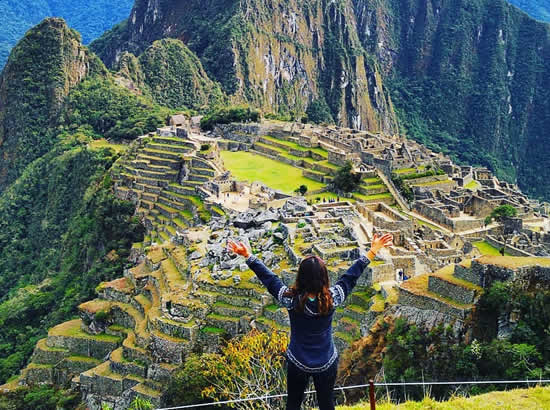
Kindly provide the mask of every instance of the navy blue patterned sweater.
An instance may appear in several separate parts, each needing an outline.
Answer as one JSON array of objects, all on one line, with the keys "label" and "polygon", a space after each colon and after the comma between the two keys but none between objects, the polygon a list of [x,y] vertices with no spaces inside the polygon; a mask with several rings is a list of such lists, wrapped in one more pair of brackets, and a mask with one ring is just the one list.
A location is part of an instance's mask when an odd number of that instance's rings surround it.
[{"label": "navy blue patterned sweater", "polygon": [[334,345],[332,333],[332,320],[335,308],[342,304],[346,298],[352,291],[358,279],[370,263],[369,259],[362,255],[338,280],[334,286],[329,288],[333,299],[333,309],[326,315],[319,315],[317,305],[317,300],[311,301],[307,299],[303,314],[295,308],[299,298],[284,297],[284,294],[288,289],[279,278],[256,257],[252,255],[246,261],[248,265],[255,273],[270,293],[277,301],[279,305],[288,309],[291,327],[291,339],[287,351],[287,358],[303,371],[312,373],[321,372],[329,368],[338,357],[338,353]]}]

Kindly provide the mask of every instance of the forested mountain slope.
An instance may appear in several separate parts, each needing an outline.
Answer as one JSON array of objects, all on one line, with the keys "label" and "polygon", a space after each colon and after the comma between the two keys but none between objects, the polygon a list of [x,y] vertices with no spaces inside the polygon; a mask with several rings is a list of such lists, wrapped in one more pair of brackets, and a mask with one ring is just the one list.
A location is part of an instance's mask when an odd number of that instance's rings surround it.
[{"label": "forested mountain slope", "polygon": [[549,169],[545,164],[550,161],[549,137],[550,121],[550,87],[547,80],[550,76],[550,25],[535,21],[503,0],[443,0],[435,2],[423,0],[400,1],[390,0],[375,2],[354,0],[362,44],[384,64],[386,84],[392,88],[392,96],[404,128],[412,137],[469,163],[486,165],[497,171],[498,175],[517,181],[522,189],[531,194],[550,198]]},{"label": "forested mountain slope", "polygon": [[60,19],[47,19],[28,32],[14,49],[0,79],[0,117],[2,189],[0,193],[0,344],[0,383],[4,381],[25,364],[36,341],[53,325],[71,316],[77,304],[90,298],[98,282],[120,276],[132,243],[143,238],[142,226],[134,216],[134,205],[115,198],[108,172],[118,153],[101,144],[94,145],[93,140],[101,136],[130,139],[153,130],[165,123],[168,111],[118,85],[99,59],[80,44],[78,35]]},{"label": "forested mountain slope", "polygon": [[121,0],[113,2],[102,0],[85,1],[79,0],[66,1],[62,0],[22,0],[16,1],[0,0],[0,15],[2,15],[2,24],[0,28],[0,69],[4,66],[11,49],[27,30],[40,22],[43,18],[51,16],[61,17],[67,20],[71,26],[78,30],[82,35],[84,45],[88,43],[99,36],[106,30],[126,18],[132,5],[132,0]]},{"label": "forested mountain slope", "polygon": [[0,166],[0,191],[17,178],[29,163],[45,154],[54,144],[54,136],[49,129],[57,122],[62,106],[63,101],[70,89],[76,85],[88,75],[107,71],[101,62],[80,44],[80,37],[77,32],[68,28],[62,19],[48,19],[30,30],[14,49],[8,62],[0,76],[0,155],[2,159]]}]

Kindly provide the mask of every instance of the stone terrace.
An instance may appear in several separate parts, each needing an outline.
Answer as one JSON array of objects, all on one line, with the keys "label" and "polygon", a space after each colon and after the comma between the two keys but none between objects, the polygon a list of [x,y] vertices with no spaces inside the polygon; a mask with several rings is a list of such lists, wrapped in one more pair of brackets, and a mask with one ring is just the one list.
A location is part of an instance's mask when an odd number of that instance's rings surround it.
[{"label": "stone terrace", "polygon": [[136,203],[138,216],[142,219],[147,230],[144,243],[136,246],[146,246],[152,243],[163,243],[189,227],[209,221],[212,215],[220,216],[224,214],[223,210],[211,203],[205,203],[203,199],[210,194],[203,189],[204,184],[213,179],[219,172],[215,161],[208,158],[218,147],[209,147],[208,152],[201,151],[201,145],[189,139],[186,132],[162,129],[156,134],[141,138],[134,149],[117,163],[113,173],[116,195],[123,199],[130,199]]}]

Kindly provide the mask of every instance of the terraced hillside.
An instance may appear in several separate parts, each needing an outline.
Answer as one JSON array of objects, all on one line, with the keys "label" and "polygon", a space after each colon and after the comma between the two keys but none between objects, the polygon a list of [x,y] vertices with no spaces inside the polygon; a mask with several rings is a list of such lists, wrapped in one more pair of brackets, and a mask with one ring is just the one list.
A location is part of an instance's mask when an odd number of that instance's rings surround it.
[{"label": "terraced hillside", "polygon": [[[163,404],[165,388],[172,374],[184,361],[189,352],[216,352],[224,339],[248,332],[254,327],[264,331],[289,331],[288,314],[277,306],[242,258],[229,255],[225,249],[226,238],[230,237],[248,241],[251,247],[288,285],[295,280],[297,256],[316,245],[324,255],[334,278],[345,271],[351,262],[357,242],[341,237],[343,219],[328,216],[324,220],[303,226],[296,222],[280,222],[280,215],[267,212],[254,219],[259,223],[246,228],[234,226],[234,221],[217,215],[202,226],[187,229],[180,239],[181,245],[166,242],[159,246],[140,246],[137,250],[139,263],[126,271],[122,278],[100,284],[96,290],[98,298],[79,305],[80,317],[52,328],[47,338],[38,342],[31,362],[11,385],[41,383],[63,385],[70,384],[81,392],[89,408],[100,408],[101,403],[107,403],[117,409],[123,409],[136,397],[147,398],[157,407]],[[337,310],[334,330],[335,340],[341,350],[360,337],[364,328],[384,309],[385,302],[380,293],[368,287],[368,274],[363,279],[344,307]],[[132,161],[140,161],[144,148],[160,139],[156,137],[136,150],[136,160],[123,162],[124,178],[129,178]],[[141,199],[148,192],[132,187],[119,186],[120,191]],[[169,192],[171,182],[166,181],[159,194]],[[321,245],[320,238],[334,241],[335,246]],[[166,225],[155,221],[157,230]]]},{"label": "terraced hillside", "polygon": [[[250,144],[245,144],[248,152],[259,157],[246,156],[249,163],[257,162],[256,166],[250,165],[252,171],[261,168],[262,156],[294,167],[301,171],[302,176],[307,179],[303,181],[310,189],[307,194],[308,198],[313,201],[325,199],[336,199],[337,195],[331,191],[329,186],[342,165],[337,163],[328,155],[337,148],[324,143],[319,143],[318,146],[310,147],[300,144],[300,138],[287,135],[276,137],[266,135],[260,137]],[[365,174],[358,189],[349,195],[348,200],[366,202],[385,202],[393,205],[394,200],[386,185],[379,177],[375,169]],[[234,142],[226,140],[220,142],[220,148],[228,150],[233,146]],[[288,184],[297,189],[297,181],[289,179]],[[245,177],[250,176],[249,180],[259,176],[252,173],[248,175],[244,172]],[[263,182],[269,185],[270,179],[264,179]]]},{"label": "terraced hillside", "polygon": [[185,133],[177,134],[164,130],[165,136],[154,135],[142,138],[134,149],[117,164],[113,172],[113,177],[116,183],[116,192],[119,197],[132,200],[136,203],[138,213],[147,229],[147,234],[143,243],[135,246],[146,246],[152,243],[161,243],[175,236],[177,231],[209,221],[212,214],[223,215],[223,211],[219,207],[204,201],[210,194],[203,189],[202,185],[213,178],[219,172],[215,163],[206,157],[211,152],[200,151],[201,145],[187,138]]}]

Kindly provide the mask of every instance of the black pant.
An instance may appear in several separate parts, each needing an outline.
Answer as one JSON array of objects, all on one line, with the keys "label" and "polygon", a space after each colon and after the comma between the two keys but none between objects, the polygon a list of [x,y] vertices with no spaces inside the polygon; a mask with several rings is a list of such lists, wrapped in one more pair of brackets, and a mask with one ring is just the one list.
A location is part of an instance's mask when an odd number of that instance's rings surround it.
[{"label": "black pant", "polygon": [[288,394],[286,410],[299,410],[301,406],[304,397],[304,393],[309,381],[309,377],[312,376],[317,394],[317,399],[320,410],[334,410],[334,387],[337,373],[338,363],[338,359],[325,371],[318,373],[312,373],[304,372],[287,359],[287,390]]}]

